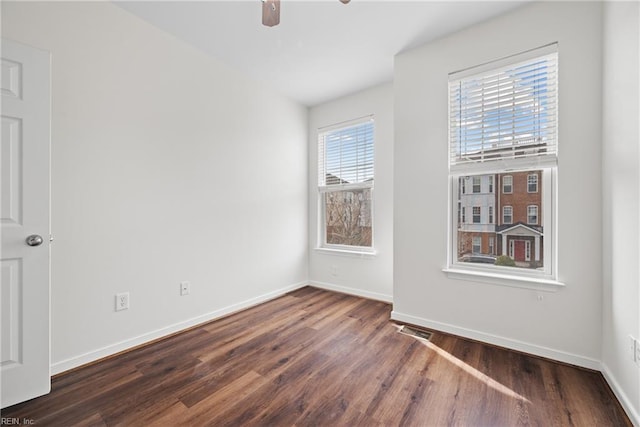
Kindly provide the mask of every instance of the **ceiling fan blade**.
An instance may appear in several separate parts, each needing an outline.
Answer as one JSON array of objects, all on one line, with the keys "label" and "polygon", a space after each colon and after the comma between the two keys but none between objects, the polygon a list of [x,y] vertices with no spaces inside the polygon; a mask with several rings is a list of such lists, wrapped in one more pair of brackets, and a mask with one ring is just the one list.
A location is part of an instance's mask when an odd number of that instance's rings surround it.
[{"label": "ceiling fan blade", "polygon": [[280,0],[262,0],[262,23],[263,25],[271,27],[279,24],[280,20]]}]

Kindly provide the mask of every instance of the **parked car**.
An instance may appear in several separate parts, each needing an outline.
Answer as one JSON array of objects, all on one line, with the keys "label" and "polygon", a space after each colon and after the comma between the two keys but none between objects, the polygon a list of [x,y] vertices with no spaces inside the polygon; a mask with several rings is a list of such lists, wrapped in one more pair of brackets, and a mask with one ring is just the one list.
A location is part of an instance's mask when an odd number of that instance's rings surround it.
[{"label": "parked car", "polygon": [[495,264],[496,256],[492,255],[471,253],[473,254],[464,254],[460,260],[462,262],[480,263],[491,264]]}]

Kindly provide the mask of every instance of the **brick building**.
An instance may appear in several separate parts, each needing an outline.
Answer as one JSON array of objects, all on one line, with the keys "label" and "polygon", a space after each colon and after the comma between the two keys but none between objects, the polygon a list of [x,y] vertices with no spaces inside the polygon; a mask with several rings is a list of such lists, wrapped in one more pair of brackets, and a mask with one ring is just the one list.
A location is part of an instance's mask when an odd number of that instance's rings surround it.
[{"label": "brick building", "polygon": [[496,231],[498,253],[514,259],[519,266],[535,268],[543,266],[542,189],[542,171],[535,170],[531,171],[516,172],[497,175],[496,203],[499,213],[497,218]]}]

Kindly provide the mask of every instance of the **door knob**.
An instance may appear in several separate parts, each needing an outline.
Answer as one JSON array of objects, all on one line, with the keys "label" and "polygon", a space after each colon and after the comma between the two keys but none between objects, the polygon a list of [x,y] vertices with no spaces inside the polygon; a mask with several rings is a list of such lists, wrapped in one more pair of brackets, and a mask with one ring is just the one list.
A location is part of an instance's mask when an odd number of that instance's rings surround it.
[{"label": "door knob", "polygon": [[42,244],[43,242],[43,238],[39,235],[35,235],[35,234],[27,237],[25,241],[26,241],[27,245],[32,246],[38,246]]}]

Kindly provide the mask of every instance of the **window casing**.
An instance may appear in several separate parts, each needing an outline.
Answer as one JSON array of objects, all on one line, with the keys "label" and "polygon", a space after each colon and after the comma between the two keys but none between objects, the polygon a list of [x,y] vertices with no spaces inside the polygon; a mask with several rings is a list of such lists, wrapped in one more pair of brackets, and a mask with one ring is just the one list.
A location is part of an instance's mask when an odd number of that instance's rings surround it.
[{"label": "window casing", "polygon": [[503,206],[503,212],[502,217],[503,215],[502,223],[507,225],[513,223],[513,210],[512,206]]},{"label": "window casing", "polygon": [[473,223],[475,224],[479,224],[481,221],[481,207],[477,206],[474,206],[472,211],[473,215]]},{"label": "window casing", "polygon": [[527,192],[531,193],[535,193],[538,192],[538,175],[536,174],[529,174],[527,177]]},{"label": "window casing", "polygon": [[322,248],[358,252],[373,252],[373,213],[374,167],[374,126],[373,117],[367,117],[318,130],[318,172],[319,228],[318,246]]},{"label": "window casing", "polygon": [[534,205],[531,205],[527,206],[527,223],[530,224],[534,225],[538,224],[538,206]]},{"label": "window casing", "polygon": [[476,176],[475,175],[472,179],[473,187],[473,193],[480,193],[481,191],[481,181],[480,177]]},{"label": "window casing", "polygon": [[[477,67],[450,74],[449,83],[449,171],[451,192],[448,264],[446,271],[455,278],[463,274],[480,275],[484,278],[496,276],[499,282],[511,278],[519,283],[548,284],[557,285],[556,215],[557,159],[557,44],[547,46]],[[470,261],[468,252],[477,249],[476,238],[480,233],[486,234],[486,255],[498,256],[495,265],[491,264]],[[486,218],[481,218],[480,223],[465,224],[458,221],[461,211],[474,206],[487,210]],[[465,183],[462,176],[474,183],[474,194],[466,195],[457,188]],[[501,254],[516,261],[516,267],[497,262]],[[475,193],[475,183],[481,184],[489,193]],[[494,208],[498,212],[494,221]]]},{"label": "window casing", "polygon": [[505,194],[511,194],[513,191],[513,177],[509,175],[505,175],[507,176],[503,176],[503,181],[502,188],[504,189],[501,191]]}]

